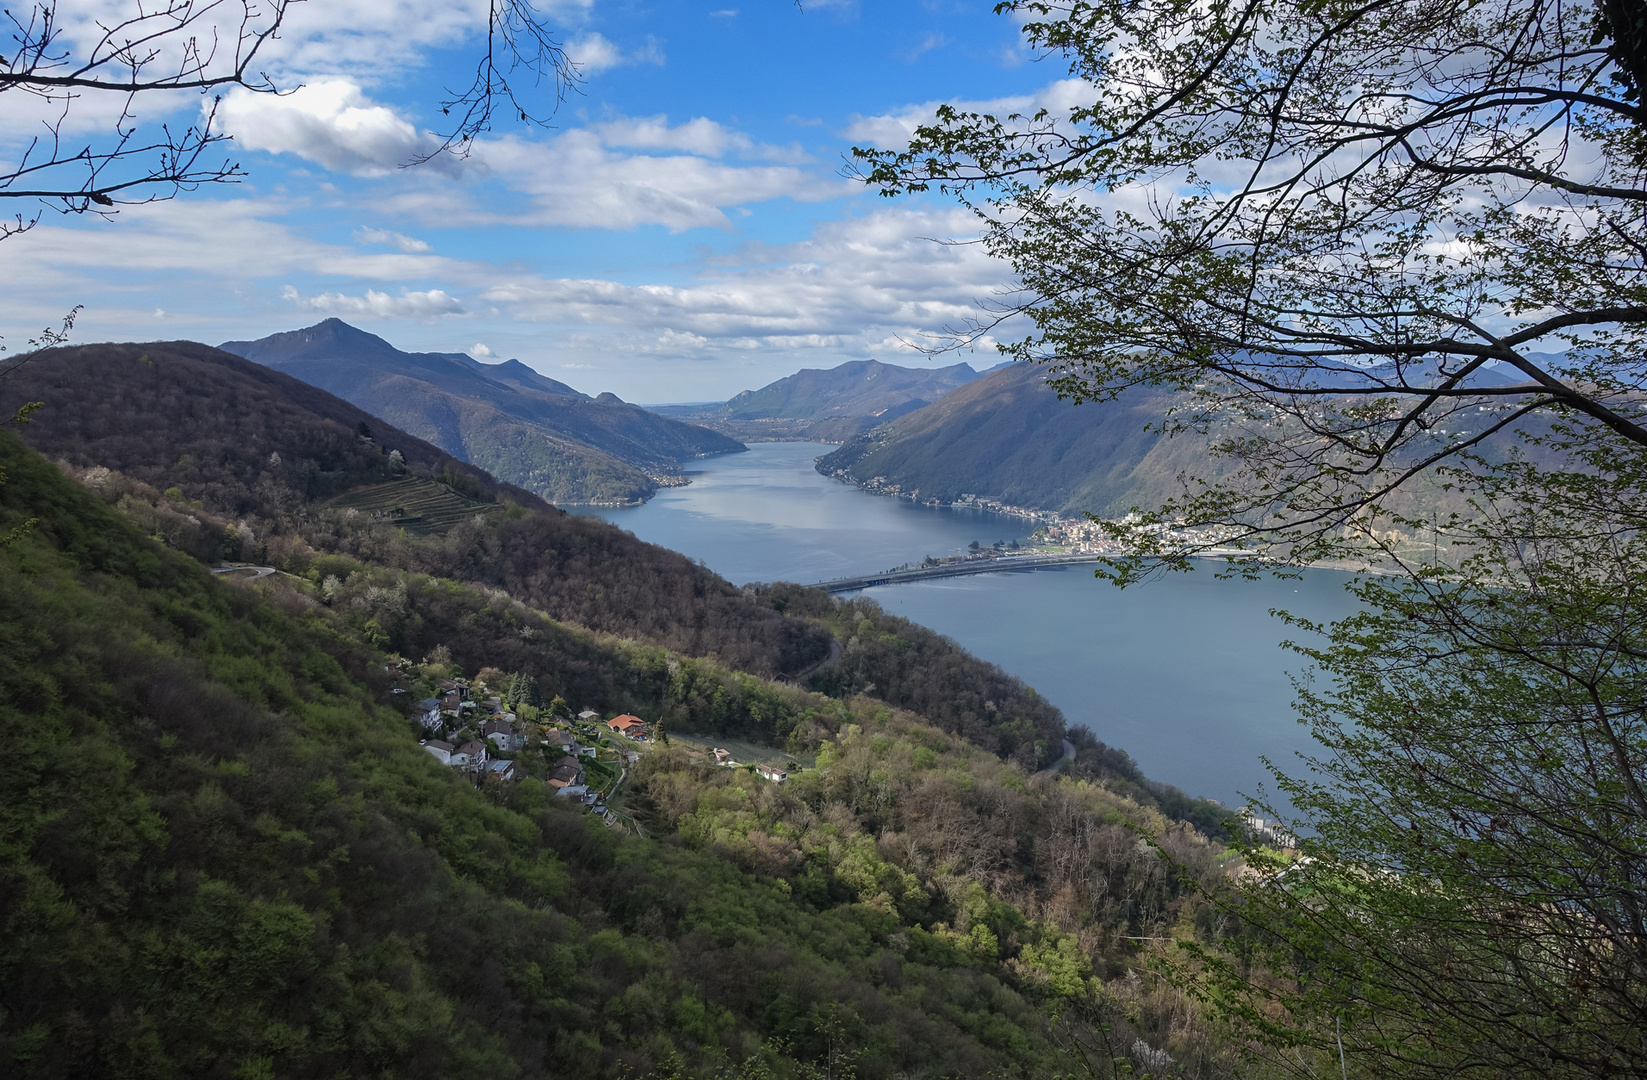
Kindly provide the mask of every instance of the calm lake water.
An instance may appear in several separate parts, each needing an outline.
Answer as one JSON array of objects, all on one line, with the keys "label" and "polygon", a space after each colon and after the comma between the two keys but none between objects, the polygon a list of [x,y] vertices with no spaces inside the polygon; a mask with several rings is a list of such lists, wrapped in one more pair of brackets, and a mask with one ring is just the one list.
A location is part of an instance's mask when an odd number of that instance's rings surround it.
[{"label": "calm lake water", "polygon": [[[1260,756],[1300,773],[1295,754],[1313,745],[1296,720],[1289,672],[1303,672],[1303,660],[1280,646],[1293,633],[1269,611],[1279,608],[1320,621],[1349,613],[1355,605],[1342,588],[1349,575],[1313,570],[1300,581],[1219,581],[1208,568],[1121,590],[1095,579],[1084,566],[991,574],[882,587],[867,591],[883,608],[929,626],[1027,682],[1104,741],[1129,752],[1149,776],[1236,807],[1269,779]],[[682,552],[735,582],[788,580],[806,583],[879,570],[981,543],[1027,539],[1028,523],[977,510],[931,509],[867,493],[815,473],[813,460],[833,447],[809,443],[752,444],[750,452],[708,459],[688,466],[691,486],[666,490],[636,508],[583,508],[647,540]]]}]

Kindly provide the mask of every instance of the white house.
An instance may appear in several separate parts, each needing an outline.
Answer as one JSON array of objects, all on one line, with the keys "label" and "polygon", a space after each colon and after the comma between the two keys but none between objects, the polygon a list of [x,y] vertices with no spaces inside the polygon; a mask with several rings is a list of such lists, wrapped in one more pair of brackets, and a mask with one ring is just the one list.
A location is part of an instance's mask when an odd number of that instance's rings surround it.
[{"label": "white house", "polygon": [[516,735],[511,724],[501,720],[494,719],[484,723],[481,728],[481,733],[484,740],[490,742],[499,750],[514,750],[520,747],[521,741]]},{"label": "white house", "polygon": [[415,703],[412,714],[425,729],[436,730],[441,726],[441,706],[439,700],[435,698],[427,698]]},{"label": "white house", "polygon": [[421,746],[433,755],[440,763],[448,765],[453,764],[452,759],[453,747],[448,743],[438,740],[420,741]]},{"label": "white house", "polygon": [[485,744],[481,742],[473,740],[452,751],[448,762],[451,766],[474,770],[482,768],[487,760]]}]

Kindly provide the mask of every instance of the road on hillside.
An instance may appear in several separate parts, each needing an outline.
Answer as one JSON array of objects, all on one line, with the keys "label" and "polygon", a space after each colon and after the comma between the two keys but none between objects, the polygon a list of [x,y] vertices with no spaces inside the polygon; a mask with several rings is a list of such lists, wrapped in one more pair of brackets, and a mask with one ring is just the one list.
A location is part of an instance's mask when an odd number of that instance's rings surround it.
[{"label": "road on hillside", "polygon": [[1047,768],[1033,774],[1032,779],[1040,777],[1051,776],[1057,773],[1062,767],[1075,761],[1076,757],[1076,749],[1072,742],[1066,738],[1063,742],[1063,756]]},{"label": "road on hillside", "polygon": [[799,685],[807,678],[818,671],[835,666],[842,658],[844,650],[839,640],[831,637],[829,653],[826,657],[804,669],[800,672],[784,679],[792,684]]},{"label": "road on hillside", "polygon": [[220,566],[211,568],[211,572],[215,574],[224,574],[242,570],[248,570],[253,571],[252,576],[246,580],[255,580],[277,573],[276,568],[264,566],[236,565],[234,566]]}]

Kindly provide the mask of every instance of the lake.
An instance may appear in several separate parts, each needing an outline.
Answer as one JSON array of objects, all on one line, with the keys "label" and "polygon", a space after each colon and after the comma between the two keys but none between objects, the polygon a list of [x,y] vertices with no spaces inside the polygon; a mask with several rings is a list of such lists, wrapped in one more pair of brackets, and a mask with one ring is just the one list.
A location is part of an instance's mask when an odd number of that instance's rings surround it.
[{"label": "lake", "polygon": [[[1129,753],[1150,777],[1236,807],[1268,780],[1261,755],[1298,773],[1295,754],[1313,746],[1292,708],[1290,673],[1304,670],[1303,660],[1280,646],[1292,634],[1271,608],[1325,621],[1355,610],[1343,587],[1349,574],[1309,570],[1300,581],[1222,581],[1208,567],[1121,590],[1095,579],[1084,566],[913,582],[866,591],[881,607],[939,631],[1027,682],[1100,739]],[[749,452],[691,462],[687,487],[665,489],[642,507],[574,509],[602,517],[649,541],[683,552],[736,583],[783,580],[807,583],[876,571],[963,549],[971,542],[1024,541],[1033,527],[1021,520],[978,510],[925,507],[864,492],[815,472],[813,462],[833,447],[811,443],[756,443]]]}]

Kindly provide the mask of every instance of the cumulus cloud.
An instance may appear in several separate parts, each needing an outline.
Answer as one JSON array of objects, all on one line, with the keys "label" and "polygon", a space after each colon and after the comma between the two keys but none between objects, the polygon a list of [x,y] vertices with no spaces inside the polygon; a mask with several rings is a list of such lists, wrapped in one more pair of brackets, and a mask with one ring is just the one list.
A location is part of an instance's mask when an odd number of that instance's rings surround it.
[{"label": "cumulus cloud", "polygon": [[465,310],[459,301],[442,290],[434,289],[420,292],[404,291],[398,297],[369,289],[360,297],[333,292],[304,297],[295,287],[288,285],[282,289],[281,298],[303,309],[329,315],[374,319],[433,319],[444,316],[465,314]]},{"label": "cumulus cloud", "polygon": [[392,231],[364,226],[353,231],[353,237],[358,243],[392,246],[405,253],[424,253],[433,250],[427,242]]},{"label": "cumulus cloud", "polygon": [[488,361],[496,358],[496,353],[486,344],[477,342],[465,350],[467,355],[478,361]]},{"label": "cumulus cloud", "polygon": [[[356,82],[341,77],[308,83],[289,94],[277,96],[236,89],[225,97],[218,108],[222,128],[248,149],[294,154],[329,169],[361,176],[384,176],[406,163],[439,149],[440,139],[415,127],[390,107],[370,101]],[[458,162],[443,154],[428,164],[439,171],[454,172]]]},{"label": "cumulus cloud", "polygon": [[589,32],[570,39],[565,46],[566,55],[585,77],[620,66],[640,64],[663,65],[665,59],[660,42],[648,36],[644,45],[638,49],[625,51],[598,32]]}]

